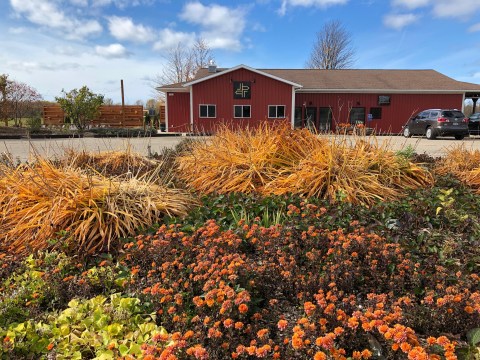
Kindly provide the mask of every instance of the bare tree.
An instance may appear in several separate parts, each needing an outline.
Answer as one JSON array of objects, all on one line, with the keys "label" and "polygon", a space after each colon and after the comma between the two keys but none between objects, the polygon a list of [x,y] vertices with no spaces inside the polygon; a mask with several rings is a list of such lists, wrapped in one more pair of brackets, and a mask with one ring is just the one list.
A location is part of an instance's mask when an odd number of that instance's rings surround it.
[{"label": "bare tree", "polygon": [[194,65],[197,72],[198,69],[207,67],[209,64],[209,62],[213,60],[210,49],[206,41],[202,38],[198,38],[194,44],[192,49],[193,55]]},{"label": "bare tree", "polygon": [[163,69],[162,73],[158,75],[153,79],[154,87],[169,84],[180,83],[192,80],[200,68],[208,66],[209,61],[213,60],[209,46],[204,39],[198,38],[191,48],[186,47],[179,42],[176,47],[171,49],[165,56],[167,62]]},{"label": "bare tree", "polygon": [[33,112],[38,112],[38,104],[42,97],[36,90],[27,84],[8,79],[8,75],[4,74],[0,76],[0,119],[4,121],[6,127],[8,124],[9,119],[14,119],[15,126],[21,126],[21,119],[28,116],[32,116]]},{"label": "bare tree", "polygon": [[317,69],[342,69],[349,68],[353,65],[355,52],[351,44],[351,36],[344,27],[341,22],[337,20],[329,21],[323,26],[322,30],[317,33],[317,38],[315,42],[309,59],[306,64],[306,68]]},{"label": "bare tree", "polygon": [[32,112],[38,101],[42,99],[42,96],[33,88],[27,84],[15,81],[12,81],[9,86],[8,99],[10,106],[10,118],[13,118],[15,126],[21,126],[21,119],[25,117]]}]

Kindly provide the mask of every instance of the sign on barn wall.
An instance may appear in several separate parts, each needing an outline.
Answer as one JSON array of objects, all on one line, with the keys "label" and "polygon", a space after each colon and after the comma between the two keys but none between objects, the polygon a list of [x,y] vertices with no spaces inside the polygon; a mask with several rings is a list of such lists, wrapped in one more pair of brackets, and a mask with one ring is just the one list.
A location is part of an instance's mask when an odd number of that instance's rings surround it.
[{"label": "sign on barn wall", "polygon": [[234,99],[250,99],[251,97],[251,82],[242,82],[234,81],[233,84],[233,93]]}]

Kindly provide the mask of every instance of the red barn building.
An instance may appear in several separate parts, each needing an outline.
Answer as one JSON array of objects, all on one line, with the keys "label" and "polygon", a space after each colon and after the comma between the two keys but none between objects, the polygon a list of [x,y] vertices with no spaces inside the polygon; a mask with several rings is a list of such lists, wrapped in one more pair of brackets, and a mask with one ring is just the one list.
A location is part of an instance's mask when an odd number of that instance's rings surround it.
[{"label": "red barn building", "polygon": [[418,111],[429,108],[452,108],[463,109],[465,98],[472,98],[475,104],[480,95],[480,85],[457,81],[433,70],[331,70],[309,69],[255,69],[242,64],[233,68],[221,69],[211,66],[207,69],[201,69],[194,80],[184,83],[168,85],[156,88],[166,94],[166,131],[171,132],[183,132],[212,133],[219,124],[226,124],[236,126],[255,126],[264,121],[273,121],[277,119],[288,119],[294,127],[310,127],[320,131],[334,131],[339,124],[364,124],[380,133],[398,133],[409,118]]}]

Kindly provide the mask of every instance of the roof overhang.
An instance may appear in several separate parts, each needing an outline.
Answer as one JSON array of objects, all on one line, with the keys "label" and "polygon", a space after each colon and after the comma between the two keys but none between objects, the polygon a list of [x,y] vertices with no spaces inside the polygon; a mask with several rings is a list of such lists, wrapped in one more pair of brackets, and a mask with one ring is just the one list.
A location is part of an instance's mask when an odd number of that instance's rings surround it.
[{"label": "roof overhang", "polygon": [[189,92],[189,90],[187,88],[183,87],[163,87],[159,86],[161,87],[156,87],[155,90],[166,93],[169,92]]},{"label": "roof overhang", "polygon": [[426,90],[418,89],[414,90],[398,89],[316,89],[302,88],[295,91],[298,93],[386,93],[409,94],[458,94],[464,94],[472,91],[464,90],[434,90],[430,89]]},{"label": "roof overhang", "polygon": [[205,77],[195,80],[183,84],[184,87],[188,87],[196,84],[216,77],[221,76],[240,69],[244,69],[275,80],[288,84],[296,88],[300,88],[304,87],[300,84],[295,83],[285,79],[270,74],[250,67],[242,64],[237,66],[236,66],[229,69],[214,73]]}]

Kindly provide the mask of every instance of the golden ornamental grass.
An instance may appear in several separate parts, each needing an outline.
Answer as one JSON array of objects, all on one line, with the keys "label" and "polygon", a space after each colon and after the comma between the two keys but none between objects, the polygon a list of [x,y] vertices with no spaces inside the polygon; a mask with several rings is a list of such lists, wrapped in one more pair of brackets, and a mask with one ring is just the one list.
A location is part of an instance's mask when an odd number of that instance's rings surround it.
[{"label": "golden ornamental grass", "polygon": [[154,170],[158,167],[159,163],[134,152],[129,145],[124,151],[116,151],[94,152],[78,151],[74,149],[67,149],[62,163],[67,166],[71,166],[88,170],[92,170],[105,176],[118,176],[128,174],[135,176],[140,176]]},{"label": "golden ornamental grass", "polygon": [[480,193],[480,150],[473,149],[469,150],[466,149],[464,144],[450,148],[448,151],[442,162],[437,165],[435,169],[436,173],[441,175],[452,174],[461,181],[477,191],[477,193]]},{"label": "golden ornamental grass", "polygon": [[435,168],[435,172],[441,175],[452,174],[461,178],[466,172],[474,170],[480,168],[480,150],[467,150],[464,144],[462,144],[450,148],[444,157],[441,162],[438,162]]},{"label": "golden ornamental grass", "polygon": [[374,141],[366,141],[359,137],[354,138],[342,136],[322,138],[306,130],[292,130],[287,126],[279,126],[271,127],[264,125],[257,129],[248,129],[235,132],[224,128],[208,142],[199,143],[186,154],[178,159],[179,176],[194,189],[202,193],[255,192],[265,194],[294,194],[328,199],[332,202],[341,201],[370,205],[377,201],[399,198],[403,190],[431,186],[433,182],[433,176],[424,168],[397,156],[385,146],[380,146]]},{"label": "golden ornamental grass", "polygon": [[189,152],[179,157],[178,162],[178,176],[193,188],[203,193],[219,192],[220,193],[237,192],[250,193],[255,192],[270,181],[272,176],[272,170],[280,165],[280,159],[276,156],[281,144],[280,129],[265,126],[261,126],[255,130],[247,129],[241,129],[234,132],[226,127],[220,128],[218,132],[207,141],[202,141],[192,144]]},{"label": "golden ornamental grass", "polygon": [[57,167],[47,160],[39,159],[34,165],[24,165],[14,169],[4,169],[0,182],[0,247],[12,253],[23,254],[45,249],[61,249],[81,256],[101,251],[115,250],[121,238],[135,235],[135,230],[152,226],[163,214],[181,215],[186,214],[191,197],[180,191],[169,189],[143,178],[125,180],[89,175],[79,169],[68,167]]}]

